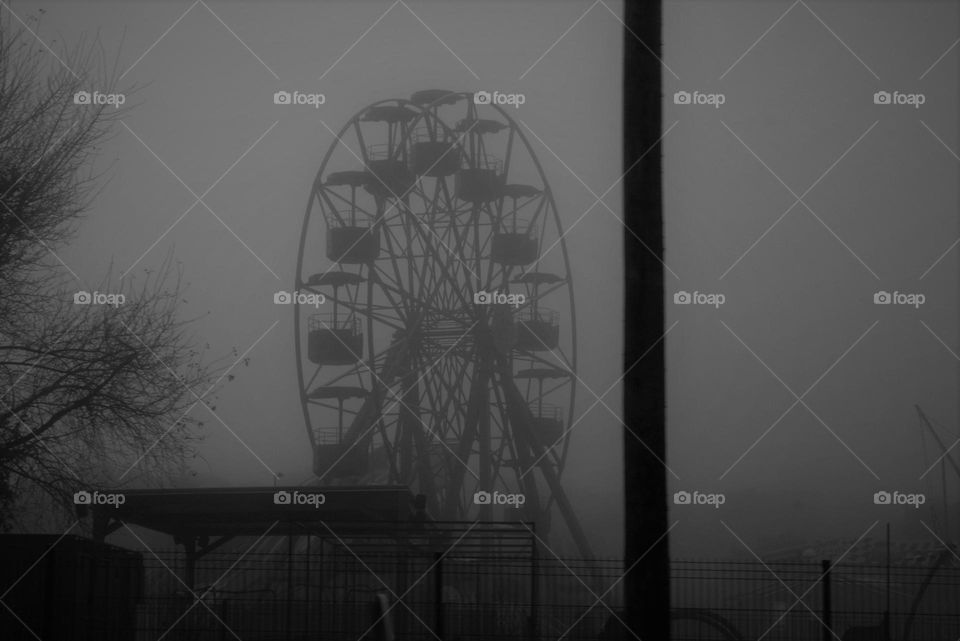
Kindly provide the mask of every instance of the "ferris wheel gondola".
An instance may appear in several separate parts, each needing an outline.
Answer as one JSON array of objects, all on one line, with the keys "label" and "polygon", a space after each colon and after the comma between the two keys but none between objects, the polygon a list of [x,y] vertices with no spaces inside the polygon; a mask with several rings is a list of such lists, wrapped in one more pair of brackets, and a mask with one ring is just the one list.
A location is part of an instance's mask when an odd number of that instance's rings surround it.
[{"label": "ferris wheel gondola", "polygon": [[[472,93],[426,90],[405,99],[382,100],[358,111],[341,129],[323,159],[310,192],[298,253],[296,289],[325,296],[324,313],[295,301],[296,362],[303,414],[314,457],[314,473],[324,483],[400,483],[426,496],[429,513],[443,520],[522,520],[537,523],[538,533],[545,538],[553,509],[558,511],[579,551],[589,557],[589,547],[560,481],[570,447],[576,390],[576,330],[572,275],[557,207],[542,168],[518,124],[500,106],[475,104]],[[523,495],[523,502],[498,505],[497,495]]]}]

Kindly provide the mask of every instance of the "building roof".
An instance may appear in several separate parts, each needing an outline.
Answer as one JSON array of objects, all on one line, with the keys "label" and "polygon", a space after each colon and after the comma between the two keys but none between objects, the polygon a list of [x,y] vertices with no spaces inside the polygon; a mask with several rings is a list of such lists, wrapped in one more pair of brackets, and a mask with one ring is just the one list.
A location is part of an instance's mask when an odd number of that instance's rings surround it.
[{"label": "building roof", "polygon": [[[104,492],[100,494],[123,494],[122,502],[103,504],[79,505],[78,514],[82,517],[91,511],[99,539],[123,525],[136,525],[181,538],[190,537],[261,536],[271,528],[286,525],[323,527],[320,523],[338,524],[337,532],[345,532],[357,527],[368,533],[380,528],[387,532],[399,522],[409,522],[414,519],[414,496],[406,486],[286,486],[278,487],[199,488],[183,489],[147,489]],[[290,527],[283,527],[276,534],[285,534]]]}]

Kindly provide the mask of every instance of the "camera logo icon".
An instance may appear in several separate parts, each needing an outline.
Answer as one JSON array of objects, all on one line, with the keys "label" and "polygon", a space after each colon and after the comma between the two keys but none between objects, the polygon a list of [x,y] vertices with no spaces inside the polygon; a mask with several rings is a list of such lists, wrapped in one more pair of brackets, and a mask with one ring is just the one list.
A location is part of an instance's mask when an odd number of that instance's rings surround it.
[{"label": "camera logo icon", "polygon": [[687,505],[691,504],[691,494],[687,491],[679,491],[673,494],[673,498],[674,504],[679,505]]},{"label": "camera logo icon", "polygon": [[117,509],[126,502],[126,498],[124,494],[120,493],[106,493],[98,491],[91,492],[86,490],[81,490],[74,493],[73,500],[75,505],[96,506],[112,506]]},{"label": "camera logo icon", "polygon": [[74,104],[81,105],[90,105],[92,100],[90,92],[84,91],[79,91],[74,94],[73,99]]},{"label": "camera logo icon", "polygon": [[685,291],[679,291],[674,294],[673,298],[674,304],[679,304],[686,305],[692,303],[692,298],[690,293]]},{"label": "camera logo icon", "polygon": [[284,291],[276,291],[273,296],[273,300],[274,304],[279,304],[286,305],[292,303],[292,297],[291,293]]},{"label": "camera logo icon", "polygon": [[888,505],[892,503],[892,498],[890,492],[886,491],[879,491],[873,494],[873,498],[874,504],[879,505]]},{"label": "camera logo icon", "polygon": [[873,300],[874,304],[883,305],[887,305],[892,303],[892,297],[890,293],[882,290],[874,293]]},{"label": "camera logo icon", "polygon": [[281,91],[274,92],[273,99],[274,104],[281,105],[287,105],[291,104],[292,96],[290,92],[285,91]]},{"label": "camera logo icon", "polygon": [[491,104],[491,96],[490,92],[484,91],[479,91],[474,93],[474,104],[481,105],[487,105]]},{"label": "camera logo icon", "polygon": [[85,291],[80,291],[75,293],[74,292],[73,300],[75,304],[87,305],[91,303],[92,297],[90,293]]},{"label": "camera logo icon", "polygon": [[678,91],[674,93],[673,98],[674,104],[681,105],[687,105],[691,104],[691,94],[686,91]]},{"label": "camera logo icon", "polygon": [[879,91],[874,93],[873,98],[874,104],[881,105],[887,105],[891,104],[892,98],[890,92],[884,91]]},{"label": "camera logo icon", "polygon": [[482,305],[486,305],[491,304],[492,300],[492,296],[490,292],[483,291],[479,291],[474,293],[474,304]]},{"label": "camera logo icon", "polygon": [[476,492],[473,497],[474,504],[479,505],[490,505],[492,502],[492,498],[490,493],[486,491],[481,491]]},{"label": "camera logo icon", "polygon": [[289,492],[284,490],[274,492],[273,497],[273,501],[275,505],[287,505],[291,504],[291,496]]}]

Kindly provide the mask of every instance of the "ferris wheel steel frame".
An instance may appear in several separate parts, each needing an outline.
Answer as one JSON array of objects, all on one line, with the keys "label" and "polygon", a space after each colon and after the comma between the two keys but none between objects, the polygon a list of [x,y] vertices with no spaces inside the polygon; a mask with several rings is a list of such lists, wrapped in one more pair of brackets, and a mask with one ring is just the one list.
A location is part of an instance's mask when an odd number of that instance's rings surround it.
[{"label": "ferris wheel steel frame", "polygon": [[[576,313],[569,257],[556,203],[541,164],[517,122],[499,105],[482,105],[497,119],[482,118],[472,93],[428,90],[406,98],[380,100],[361,109],[340,129],[324,155],[310,191],[298,246],[296,291],[323,295],[334,310],[327,321],[315,315],[306,320],[309,309],[297,296],[293,302],[296,361],[301,405],[318,477],[367,484],[385,481],[409,484],[427,497],[428,507],[443,520],[466,519],[492,520],[490,504],[470,505],[465,473],[477,478],[475,489],[516,488],[527,498],[523,511],[545,537],[551,508],[555,504],[581,554],[591,557],[589,545],[560,480],[570,450],[570,433],[561,410],[544,409],[544,400],[562,399],[568,422],[573,416],[577,379]],[[329,269],[305,277],[305,255],[321,238],[312,225],[325,227]],[[487,289],[512,291],[518,283],[529,296],[513,310],[499,304],[477,304]],[[559,340],[559,315],[538,306],[559,292],[570,339]],[[559,248],[560,275],[540,272],[545,241],[553,234],[549,250]],[[506,183],[515,159],[539,185]],[[508,130],[502,161],[488,153],[487,138]],[[355,171],[330,165],[344,148]],[[444,117],[466,103],[462,120],[452,127]],[[368,138],[369,126],[387,123],[386,137]],[[320,451],[330,454],[325,471],[316,462]],[[319,424],[325,417],[336,415],[336,428]],[[325,381],[320,373],[328,366],[338,373]],[[497,190],[496,198],[485,197],[487,187]],[[530,239],[534,242],[536,260],[530,260]],[[393,335],[384,347],[382,337],[392,329]],[[530,366],[515,372],[514,364]]]}]

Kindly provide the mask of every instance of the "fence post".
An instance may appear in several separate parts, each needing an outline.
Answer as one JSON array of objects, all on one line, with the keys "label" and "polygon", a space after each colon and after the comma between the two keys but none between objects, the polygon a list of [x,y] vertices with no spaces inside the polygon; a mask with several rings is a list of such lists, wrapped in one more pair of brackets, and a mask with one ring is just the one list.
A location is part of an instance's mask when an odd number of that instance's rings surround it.
[{"label": "fence post", "polygon": [[[538,608],[539,594],[539,570],[538,543],[534,535],[531,539],[532,548],[531,569],[531,605],[530,609],[529,634],[530,641],[536,641],[538,634],[539,612]],[[536,525],[534,522],[533,527],[534,534]]]},{"label": "fence post", "polygon": [[822,587],[822,602],[823,640],[829,641],[833,638],[832,625],[832,605],[831,582],[831,562],[825,559],[821,561],[821,567],[822,575],[821,579]]},{"label": "fence post", "polygon": [[434,583],[435,589],[435,621],[436,635],[440,641],[445,641],[443,593],[443,555],[440,553],[435,553]]},{"label": "fence post", "polygon": [[294,546],[292,525],[288,530],[287,535],[287,564],[285,616],[285,634],[291,635],[292,619],[293,583],[293,556]]},{"label": "fence post", "polygon": [[[228,598],[226,598],[221,601],[219,609],[220,611],[220,617],[223,622],[229,621],[230,613],[230,602]],[[220,637],[221,641],[227,641],[229,632],[228,624],[224,625],[220,626],[221,630]]]}]

